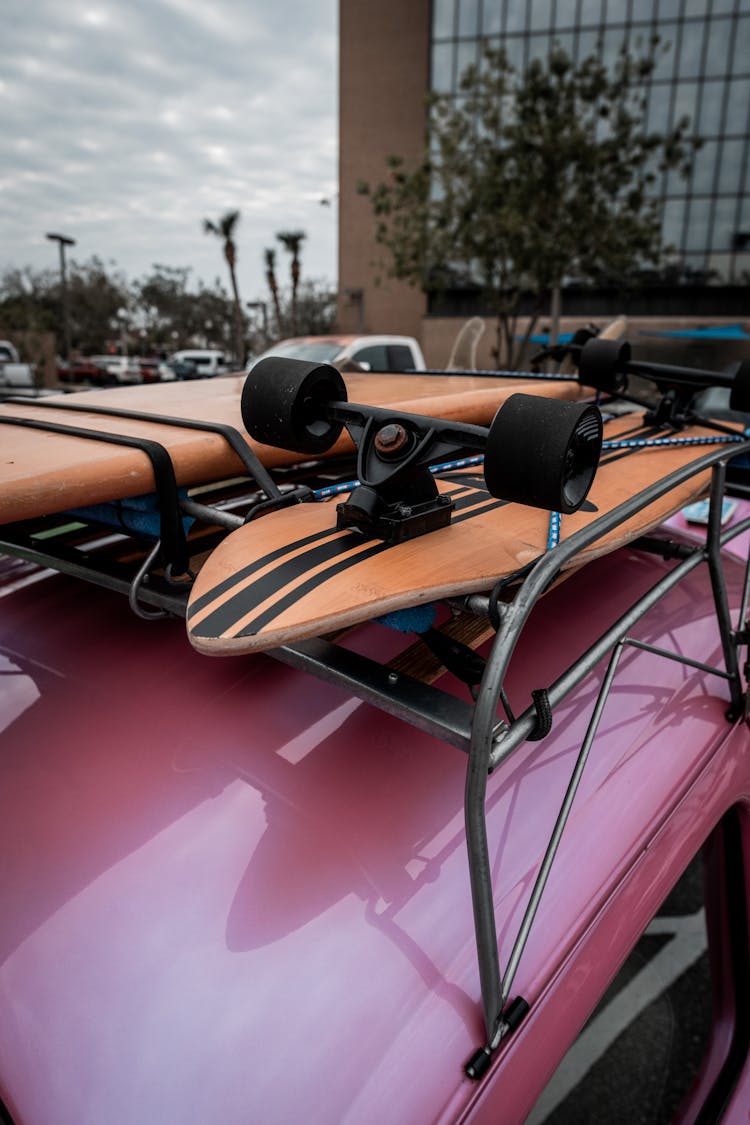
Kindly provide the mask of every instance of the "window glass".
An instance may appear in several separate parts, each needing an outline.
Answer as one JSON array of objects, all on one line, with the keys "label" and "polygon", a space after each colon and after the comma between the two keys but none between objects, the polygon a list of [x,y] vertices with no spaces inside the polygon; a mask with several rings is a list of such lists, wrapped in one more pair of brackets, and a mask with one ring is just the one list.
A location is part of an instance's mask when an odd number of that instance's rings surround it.
[{"label": "window glass", "polygon": [[575,37],[573,31],[569,32],[559,32],[555,34],[554,41],[557,46],[562,49],[569,58],[573,59],[575,50]]},{"label": "window glass", "polygon": [[432,90],[443,93],[450,93],[453,87],[453,42],[435,44],[432,51]]},{"label": "window glass", "polygon": [[697,121],[697,131],[703,137],[708,137],[716,135],[720,132],[724,90],[724,82],[719,80],[705,81],[701,92],[699,114]]},{"label": "window glass", "polygon": [[727,115],[724,128],[725,134],[747,134],[749,123],[750,99],[750,79],[733,79],[730,83],[727,106]]},{"label": "window glass", "polygon": [[369,369],[373,371],[384,371],[388,370],[388,363],[387,350],[385,345],[370,345],[353,353],[352,357],[355,362],[369,364]]},{"label": "window glass", "polygon": [[655,16],[655,5],[653,0],[632,0],[632,7],[631,18],[633,22],[651,22]]},{"label": "window glass", "polygon": [[540,31],[550,29],[552,22],[552,5],[551,0],[529,0],[530,8],[530,18],[529,25],[531,30]]},{"label": "window glass", "polygon": [[484,0],[482,7],[482,30],[483,34],[488,35],[498,34],[502,31],[501,14],[501,4],[500,0]]},{"label": "window glass", "polygon": [[599,51],[599,32],[592,30],[578,32],[578,61],[582,62],[592,56],[598,55]]},{"label": "window glass", "polygon": [[458,82],[465,71],[469,66],[479,61],[478,51],[479,41],[475,40],[461,41],[456,44],[456,73]]},{"label": "window glass", "polygon": [[674,124],[684,117],[688,118],[691,126],[695,127],[696,99],[698,86],[697,82],[683,82],[675,84]]},{"label": "window glass", "polygon": [[613,68],[617,61],[620,52],[625,42],[625,32],[621,29],[613,29],[611,28],[605,31],[603,38],[602,61],[609,68]]},{"label": "window glass", "polygon": [[682,246],[683,226],[686,204],[685,199],[668,199],[665,204],[662,230],[664,241],[679,250]]},{"label": "window glass", "polygon": [[723,77],[728,71],[731,37],[733,21],[727,18],[713,19],[707,28],[708,42],[705,65],[705,74],[709,76]]},{"label": "window glass", "polygon": [[526,5],[525,0],[507,0],[506,5],[506,32],[514,32],[523,31],[526,26]]},{"label": "window glass", "polygon": [[701,199],[693,198],[690,203],[685,245],[687,251],[702,251],[708,246],[709,236],[709,226],[711,203],[711,199]]},{"label": "window glass", "polygon": [[649,132],[664,133],[668,130],[670,110],[670,90],[668,86],[662,84],[653,86],[650,91],[648,113],[647,119]]},{"label": "window glass", "polygon": [[733,73],[747,73],[749,67],[750,49],[750,14],[745,3],[741,7],[744,14],[738,19],[736,24],[734,54],[733,59]]},{"label": "window glass", "polygon": [[545,61],[548,55],[550,42],[548,33],[542,33],[528,36],[528,46],[527,65],[536,60]]},{"label": "window glass", "polygon": [[732,194],[739,193],[743,187],[743,175],[745,171],[745,142],[740,140],[725,140],[722,146],[720,161],[721,172],[718,187],[721,194]]},{"label": "window glass", "polygon": [[478,0],[459,0],[459,7],[458,34],[461,36],[476,36],[479,31],[479,7]]},{"label": "window glass", "polygon": [[660,19],[675,19],[680,16],[681,0],[658,0],[658,13]]},{"label": "window glass", "polygon": [[732,249],[734,237],[738,229],[737,216],[737,200],[733,198],[719,198],[716,202],[716,206],[712,246],[718,251],[728,251]]},{"label": "window glass", "polygon": [[601,0],[581,0],[580,23],[584,25],[593,24],[600,25],[602,16],[602,7]]},{"label": "window glass", "polygon": [[[695,16],[705,17],[707,12],[707,5],[706,0],[684,0],[684,15],[688,17]],[[696,29],[698,34],[702,35],[702,29]]]},{"label": "window glass", "polygon": [[701,72],[704,37],[704,25],[695,22],[685,24],[683,28],[678,63],[679,78],[697,78]]},{"label": "window glass", "polygon": [[389,345],[387,349],[388,359],[388,370],[393,371],[408,371],[413,369],[415,361],[410,348],[405,345]]},{"label": "window glass", "polygon": [[706,141],[701,148],[694,155],[693,172],[691,184],[691,191],[697,194],[704,194],[712,192],[719,146],[717,141]]},{"label": "window glass", "polygon": [[671,80],[673,76],[675,53],[676,29],[675,25],[669,25],[659,31],[660,40],[655,51],[654,62],[654,69],[651,77],[656,80]]},{"label": "window glass", "polygon": [[573,27],[577,21],[577,4],[576,0],[557,0],[555,17],[556,21],[556,27],[561,28]]},{"label": "window glass", "polygon": [[708,259],[708,269],[714,275],[708,278],[709,284],[724,284],[733,282],[732,261],[732,255],[729,253],[711,253]]},{"label": "window glass", "polygon": [[454,0],[434,0],[433,5],[433,24],[432,33],[434,38],[446,38],[454,35]]}]

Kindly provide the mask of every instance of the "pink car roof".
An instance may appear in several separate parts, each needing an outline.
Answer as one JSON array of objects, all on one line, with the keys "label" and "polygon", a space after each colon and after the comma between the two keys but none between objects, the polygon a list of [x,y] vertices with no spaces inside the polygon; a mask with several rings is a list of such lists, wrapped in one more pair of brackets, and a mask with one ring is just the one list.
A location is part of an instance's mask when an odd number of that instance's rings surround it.
[{"label": "pink car roof", "polygon": [[[463,1078],[462,1066],[484,1039],[463,826],[464,755],[334,689],[265,657],[210,660],[191,651],[181,622],[143,623],[118,596],[12,562],[0,587],[0,894],[0,1093],[23,1122],[312,1121],[411,1122],[454,1118],[486,1110],[487,1089]],[[555,1061],[555,1043],[569,1028],[575,1000],[560,967],[586,936],[603,902],[615,932],[633,941],[638,912],[612,892],[729,737],[722,687],[701,674],[638,651],[625,657],[514,988],[532,1004],[531,1015],[496,1068],[508,1067],[504,1120],[521,1120]],[[582,736],[596,688],[592,677],[556,712],[553,732],[543,743],[527,743],[490,777],[487,808],[501,958],[506,957]],[[519,646],[509,690],[524,702],[652,580],[655,562],[622,552],[590,565],[548,596]],[[707,660],[719,647],[704,573],[695,573],[640,624],[639,633],[654,643],[689,647]],[[355,633],[347,644],[383,655],[404,642],[375,624]],[[650,879],[651,898],[668,884],[669,870]],[[606,964],[611,934],[598,949]]]}]

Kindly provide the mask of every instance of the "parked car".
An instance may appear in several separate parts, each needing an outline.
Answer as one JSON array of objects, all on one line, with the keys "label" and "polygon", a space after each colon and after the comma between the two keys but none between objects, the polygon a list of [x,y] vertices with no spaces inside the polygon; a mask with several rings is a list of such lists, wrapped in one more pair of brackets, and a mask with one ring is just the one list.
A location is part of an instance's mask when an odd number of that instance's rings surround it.
[{"label": "parked car", "polygon": [[35,370],[33,365],[20,362],[19,356],[15,346],[9,341],[0,339],[0,386],[11,387],[31,387],[35,385]]},{"label": "parked car", "polygon": [[168,360],[168,364],[178,370],[176,365],[187,364],[191,365],[195,370],[195,374],[184,374],[178,377],[187,378],[196,377],[200,378],[213,376],[226,373],[230,370],[225,353],[221,351],[209,349],[188,349],[175,352]]},{"label": "parked car", "polygon": [[155,359],[139,359],[141,378],[144,383],[171,381],[175,380],[177,377],[175,370],[168,363]]},{"label": "parked car", "polygon": [[97,363],[85,358],[78,358],[67,361],[59,361],[57,368],[57,377],[59,382],[68,383],[86,383],[94,385],[102,385],[110,381],[107,371]]},{"label": "parked car", "polygon": [[272,355],[328,363],[343,369],[383,372],[400,372],[425,369],[425,361],[418,342],[413,337],[393,335],[354,336],[350,335],[331,335],[301,337],[282,340],[251,360],[247,367],[248,371],[262,359]]},{"label": "parked car", "polygon": [[105,381],[126,384],[138,383],[142,381],[140,363],[136,358],[117,355],[101,355],[91,357],[91,362],[104,371]]}]

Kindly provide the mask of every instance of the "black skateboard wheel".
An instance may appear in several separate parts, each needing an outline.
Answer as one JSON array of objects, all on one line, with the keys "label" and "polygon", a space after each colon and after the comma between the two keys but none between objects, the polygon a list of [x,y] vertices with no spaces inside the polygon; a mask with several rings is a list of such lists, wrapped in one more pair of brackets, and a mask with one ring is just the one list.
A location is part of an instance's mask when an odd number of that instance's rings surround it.
[{"label": "black skateboard wheel", "polygon": [[604,392],[615,393],[622,392],[627,386],[626,366],[631,356],[631,347],[628,341],[610,340],[596,337],[587,341],[581,350],[578,362],[579,381],[586,386],[594,387]]},{"label": "black skateboard wheel", "polygon": [[243,422],[250,436],[263,444],[311,455],[324,453],[334,444],[341,432],[343,424],[329,419],[326,413],[331,402],[346,402],[347,393],[344,381],[337,369],[327,364],[270,356],[257,364],[247,375],[242,393],[241,408]]},{"label": "black skateboard wheel", "polygon": [[737,365],[734,375],[730,396],[730,409],[736,411],[744,413],[750,412],[750,361],[744,360]]},{"label": "black skateboard wheel", "polygon": [[491,494],[505,500],[567,514],[576,511],[584,501],[596,473],[602,442],[602,419],[598,408],[590,404],[573,403],[516,393],[506,401],[496,415],[489,430],[484,465],[485,481]]}]

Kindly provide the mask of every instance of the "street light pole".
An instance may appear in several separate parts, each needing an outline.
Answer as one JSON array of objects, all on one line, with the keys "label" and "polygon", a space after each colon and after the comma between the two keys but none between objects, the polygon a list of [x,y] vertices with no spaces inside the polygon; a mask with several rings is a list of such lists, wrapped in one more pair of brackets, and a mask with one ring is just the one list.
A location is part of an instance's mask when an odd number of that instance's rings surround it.
[{"label": "street light pole", "polygon": [[59,248],[61,279],[62,307],[64,347],[64,359],[69,360],[71,348],[69,306],[68,297],[65,252],[65,246],[75,246],[75,240],[58,233],[46,233],[47,239],[58,242]]}]

